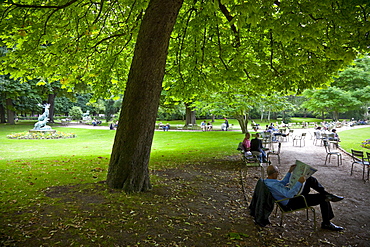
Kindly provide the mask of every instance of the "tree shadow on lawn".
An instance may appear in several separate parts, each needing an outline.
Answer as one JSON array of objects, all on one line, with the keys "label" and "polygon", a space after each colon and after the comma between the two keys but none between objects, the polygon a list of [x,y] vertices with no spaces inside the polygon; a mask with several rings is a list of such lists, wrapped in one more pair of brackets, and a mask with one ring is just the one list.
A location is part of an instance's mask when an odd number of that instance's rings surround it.
[{"label": "tree shadow on lawn", "polygon": [[[92,184],[84,184],[50,187],[40,193],[46,195],[45,201],[22,210],[15,210],[13,214],[6,216],[8,224],[2,224],[1,242],[3,246],[73,246],[177,246],[280,246],[335,245],[350,244],[352,236],[348,236],[344,233],[336,233],[320,230],[314,233],[312,222],[304,222],[305,214],[298,213],[285,216],[284,227],[277,226],[278,218],[271,216],[272,225],[261,229],[254,224],[247,207],[260,171],[254,168],[245,169],[237,155],[221,160],[214,160],[204,163],[182,165],[175,169],[152,170],[153,189],[149,192],[128,195],[120,191],[107,188],[105,181]],[[241,185],[243,181],[244,192]]]}]

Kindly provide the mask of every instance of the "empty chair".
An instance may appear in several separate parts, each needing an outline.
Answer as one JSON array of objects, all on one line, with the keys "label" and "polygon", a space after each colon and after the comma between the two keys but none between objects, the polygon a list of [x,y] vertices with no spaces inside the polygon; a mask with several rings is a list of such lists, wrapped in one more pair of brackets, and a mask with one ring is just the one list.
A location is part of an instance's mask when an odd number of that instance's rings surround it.
[{"label": "empty chair", "polygon": [[289,129],[289,133],[287,135],[287,141],[289,141],[289,140],[290,135],[293,139],[293,134],[294,130],[293,129]]},{"label": "empty chair", "polygon": [[329,162],[327,163],[330,163],[330,159],[332,155],[337,156],[337,162],[338,166],[341,165],[342,165],[342,154],[340,152],[336,151],[331,151],[329,143],[327,140],[323,140],[324,145],[326,152],[327,156],[326,154],[325,165],[326,165],[328,159]]},{"label": "empty chair", "polygon": [[271,161],[270,158],[271,155],[276,155],[278,158],[278,164],[280,164],[280,154],[281,146],[281,142],[279,142],[278,145],[278,150],[276,151],[272,151],[267,153],[267,160],[270,162]]},{"label": "empty chair", "polygon": [[273,144],[272,140],[272,136],[271,132],[262,132],[262,142],[264,146],[264,147],[272,149],[273,148],[272,144]]},{"label": "empty chair", "polygon": [[316,145],[319,143],[321,147],[323,138],[320,132],[319,131],[315,131],[314,133],[314,137],[313,144]]},{"label": "empty chair", "polygon": [[296,135],[293,139],[293,147],[294,145],[294,144],[299,142],[300,146],[299,144],[300,148],[302,146],[302,142],[303,142],[303,146],[305,146],[305,141],[306,133],[302,133],[301,135]]},{"label": "empty chair", "polygon": [[[358,164],[363,166],[363,176],[362,178],[365,182],[365,170],[366,166],[368,168],[367,179],[368,181],[369,179],[369,157],[367,158],[364,157],[364,153],[363,151],[359,151],[351,149],[353,163],[352,161],[351,174],[351,175],[353,174],[353,170],[354,164]],[[367,159],[368,159],[368,161],[364,160]]]},{"label": "empty chair", "polygon": [[280,141],[283,141],[285,138],[285,141],[288,141],[289,133],[290,132],[286,133],[286,129],[281,129],[278,131],[282,134],[281,135],[277,137],[280,137]]}]

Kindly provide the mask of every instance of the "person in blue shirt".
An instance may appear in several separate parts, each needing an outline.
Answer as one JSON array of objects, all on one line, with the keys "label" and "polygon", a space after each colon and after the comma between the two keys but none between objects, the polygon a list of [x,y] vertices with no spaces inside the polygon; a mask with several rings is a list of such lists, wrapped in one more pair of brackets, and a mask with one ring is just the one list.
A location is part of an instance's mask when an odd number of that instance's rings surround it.
[{"label": "person in blue shirt", "polygon": [[[296,166],[297,165],[292,165],[286,175],[282,180],[278,180],[279,171],[277,167],[270,164],[267,168],[267,177],[265,182],[275,200],[279,200],[287,198],[291,198],[289,200],[285,200],[281,202],[282,205],[291,210],[297,209],[305,207],[305,203],[302,197],[295,197],[299,192],[304,183],[304,187],[300,195],[304,195],[308,206],[320,205],[321,212],[323,221],[320,228],[336,231],[344,230],[344,227],[337,226],[330,221],[334,216],[330,202],[337,202],[343,199],[342,197],[328,193],[323,186],[319,183],[317,179],[312,176],[306,179],[304,177],[300,177],[298,181],[291,189],[287,187],[291,174]],[[311,188],[319,193],[316,194],[309,194]]]}]

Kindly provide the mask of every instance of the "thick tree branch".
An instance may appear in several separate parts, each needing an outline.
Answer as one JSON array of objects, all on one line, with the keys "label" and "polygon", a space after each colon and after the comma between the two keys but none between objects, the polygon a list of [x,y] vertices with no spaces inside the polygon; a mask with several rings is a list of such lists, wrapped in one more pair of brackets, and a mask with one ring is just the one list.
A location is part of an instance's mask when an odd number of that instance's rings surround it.
[{"label": "thick tree branch", "polygon": [[[220,9],[223,14],[230,23],[232,21],[234,17],[232,16],[228,10],[225,5],[221,4],[220,0],[218,0],[219,6]],[[240,37],[239,32],[234,24],[231,24],[230,26],[235,36],[236,41],[235,43],[235,47],[239,47],[240,45]]]},{"label": "thick tree branch", "polygon": [[274,72],[275,71],[276,74],[279,75],[279,73],[276,68],[275,68],[273,64],[274,50],[273,46],[274,44],[273,37],[271,29],[269,33],[271,35],[269,36],[270,42],[270,50],[271,48],[270,55],[270,64],[271,70],[272,68]]},{"label": "thick tree branch", "polygon": [[218,56],[224,66],[226,70],[228,70],[228,66],[227,65],[222,57],[222,49],[221,45],[220,32],[218,25],[216,27],[217,32],[217,36],[218,44],[217,43],[219,50],[219,56]]}]

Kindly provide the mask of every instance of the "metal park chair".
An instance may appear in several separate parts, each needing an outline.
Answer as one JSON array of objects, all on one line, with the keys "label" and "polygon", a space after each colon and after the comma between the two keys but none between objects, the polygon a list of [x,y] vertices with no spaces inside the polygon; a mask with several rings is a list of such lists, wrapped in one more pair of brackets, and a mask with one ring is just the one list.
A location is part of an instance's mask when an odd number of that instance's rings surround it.
[{"label": "metal park chair", "polygon": [[327,160],[329,164],[330,162],[331,156],[334,155],[332,156],[337,156],[337,162],[338,166],[341,165],[342,165],[342,156],[341,152],[337,151],[331,151],[329,143],[327,140],[323,140],[324,146],[326,151],[326,155],[325,164],[326,166]]},{"label": "metal park chair", "polygon": [[[366,158],[364,157],[364,153],[363,151],[359,151],[351,149],[352,157],[353,163],[352,161],[351,172],[351,176],[353,173],[353,168],[355,164],[358,164],[363,166],[363,175],[362,179],[365,181],[365,169],[367,166],[368,170],[367,175],[367,180],[369,180],[369,165],[370,167],[369,155],[368,158]],[[366,160],[367,159],[367,162]]]}]

